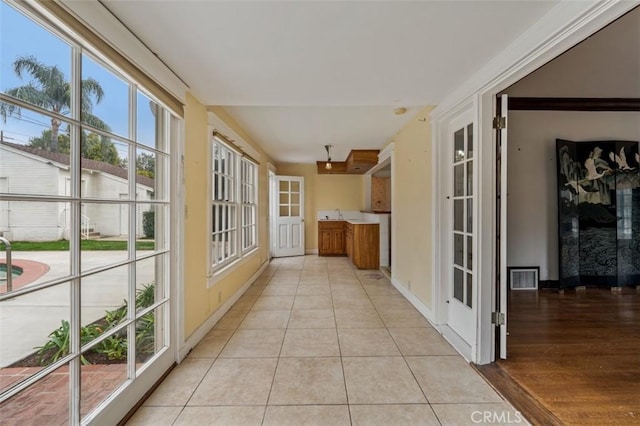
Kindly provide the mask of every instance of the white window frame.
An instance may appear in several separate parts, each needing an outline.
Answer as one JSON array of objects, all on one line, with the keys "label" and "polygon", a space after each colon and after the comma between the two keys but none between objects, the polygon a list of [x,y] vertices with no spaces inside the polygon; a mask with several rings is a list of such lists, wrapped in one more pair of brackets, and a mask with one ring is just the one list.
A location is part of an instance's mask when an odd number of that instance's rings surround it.
[{"label": "white window frame", "polygon": [[258,207],[257,180],[258,165],[253,161],[243,156],[240,161],[241,167],[240,180],[241,192],[241,196],[240,200],[241,204],[241,247],[243,255],[257,247],[257,211]]},{"label": "white window frame", "polygon": [[[73,97],[69,114],[63,116],[0,92],[0,100],[49,118],[56,117],[71,126],[70,139],[71,152],[80,153],[82,130],[98,133],[127,146],[130,164],[135,164],[137,148],[154,153],[156,160],[155,193],[160,194],[159,200],[140,200],[137,196],[136,167],[127,167],[128,195],[126,199],[103,197],[85,197],[85,181],[82,176],[80,155],[70,155],[68,191],[61,195],[33,195],[18,193],[2,193],[3,200],[26,203],[49,202],[68,205],[64,222],[69,228],[69,274],[42,282],[36,286],[27,286],[10,293],[0,294],[0,302],[67,284],[70,289],[69,301],[70,347],[69,353],[11,387],[0,392],[0,402],[3,403],[64,365],[69,365],[70,394],[59,403],[69,405],[69,424],[113,423],[129,409],[122,401],[136,400],[143,388],[150,386],[173,362],[175,344],[175,309],[170,301],[175,294],[175,288],[170,281],[176,272],[172,265],[176,255],[172,235],[175,228],[171,227],[171,215],[175,207],[173,197],[174,190],[169,187],[171,171],[169,164],[174,164],[174,144],[179,142],[182,120],[172,115],[169,109],[125,73],[107,60],[88,42],[57,20],[30,3],[7,0],[5,6],[14,8],[34,24],[50,32],[52,37],[58,37],[68,44],[71,63],[69,81]],[[81,413],[81,397],[82,379],[81,354],[121,330],[127,330],[128,336],[136,336],[136,322],[148,313],[154,313],[156,327],[154,336],[156,345],[153,356],[142,365],[138,365],[135,356],[129,356],[126,365],[128,378],[115,387],[112,394],[107,396],[87,413]],[[81,121],[79,96],[82,76],[82,62],[84,54],[95,61],[97,65],[123,79],[129,88],[128,109],[129,131],[127,135],[116,134]],[[80,238],[82,206],[86,200],[97,206],[115,204],[128,205],[128,251],[126,259],[115,262],[109,261],[93,269],[83,268]],[[126,317],[118,326],[108,330],[88,343],[83,343],[80,338],[81,319],[83,308],[81,279],[118,268],[127,269],[128,308]],[[130,95],[138,89],[161,107],[156,119],[158,147],[146,146],[136,139],[136,98]],[[159,259],[154,270],[156,294],[152,304],[139,311],[131,301],[136,299],[138,279],[136,269],[143,261]],[[155,234],[156,247],[151,253],[138,253],[136,249],[137,213],[142,206],[156,207]],[[130,353],[136,353],[136,340],[131,338],[127,342]]]},{"label": "white window frame", "polygon": [[[244,156],[240,151],[214,134],[211,139],[209,156],[210,162],[208,201],[209,218],[208,223],[209,277],[213,277],[237,262],[255,250],[258,246],[257,216],[258,212],[258,164]],[[225,156],[229,161],[223,163],[216,161],[216,149],[222,149]],[[227,212],[220,215],[217,221],[215,212]],[[249,210],[249,214],[245,216],[244,212]],[[221,248],[226,249],[221,254]]]}]

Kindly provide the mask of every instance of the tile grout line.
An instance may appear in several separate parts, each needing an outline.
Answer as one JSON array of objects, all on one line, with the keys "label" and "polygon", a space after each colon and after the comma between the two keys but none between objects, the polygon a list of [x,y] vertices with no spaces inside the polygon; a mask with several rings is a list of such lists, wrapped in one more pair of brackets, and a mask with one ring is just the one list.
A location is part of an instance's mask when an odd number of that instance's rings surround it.
[{"label": "tile grout line", "polygon": [[[265,407],[262,419],[261,424],[264,424],[266,417],[266,413],[269,406],[270,397],[273,390],[278,369],[280,362],[282,351],[287,334],[288,328],[289,323],[291,319],[291,314],[293,310],[293,306],[295,303],[295,295],[294,299],[289,311],[289,316],[285,327],[283,336],[276,362],[274,370],[270,388],[265,402]],[[299,286],[300,278],[299,276],[296,289],[296,294]],[[278,269],[281,268],[279,264]]]},{"label": "tile grout line", "polygon": [[340,358],[340,363],[343,376],[343,380],[346,402],[347,410],[349,417],[349,423],[353,426],[353,421],[351,413],[349,398],[349,394],[346,381],[346,375],[344,365],[344,359],[342,354],[342,350],[340,342],[340,338],[338,329],[336,316],[335,311],[335,304],[333,298],[333,292],[332,288],[331,279],[329,275],[329,262],[327,262],[327,274],[329,281],[329,289],[332,307],[336,337],[338,345],[338,349]]}]

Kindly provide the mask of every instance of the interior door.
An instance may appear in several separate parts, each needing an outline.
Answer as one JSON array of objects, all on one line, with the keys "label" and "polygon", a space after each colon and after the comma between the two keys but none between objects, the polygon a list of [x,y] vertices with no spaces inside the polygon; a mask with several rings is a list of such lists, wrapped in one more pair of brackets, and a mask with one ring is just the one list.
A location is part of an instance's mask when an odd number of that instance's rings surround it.
[{"label": "interior door", "polygon": [[451,247],[453,251],[449,265],[448,324],[452,329],[470,345],[475,341],[476,319],[476,308],[475,303],[477,290],[474,257],[476,243],[474,231],[475,226],[474,200],[476,189],[475,156],[475,129],[473,112],[469,110],[450,122],[448,130],[452,155],[449,170],[453,177],[452,199],[453,225],[450,229]]},{"label": "interior door", "polygon": [[304,230],[304,178],[291,176],[276,176],[277,206],[275,220],[275,238],[274,257],[295,256],[305,255]]},{"label": "interior door", "polygon": [[498,98],[497,109],[499,118],[496,126],[496,196],[497,200],[496,225],[498,231],[497,240],[497,294],[498,298],[497,304],[500,319],[496,321],[498,329],[498,350],[500,358],[507,359],[507,302],[508,298],[507,289],[507,133],[508,95],[504,94]]}]

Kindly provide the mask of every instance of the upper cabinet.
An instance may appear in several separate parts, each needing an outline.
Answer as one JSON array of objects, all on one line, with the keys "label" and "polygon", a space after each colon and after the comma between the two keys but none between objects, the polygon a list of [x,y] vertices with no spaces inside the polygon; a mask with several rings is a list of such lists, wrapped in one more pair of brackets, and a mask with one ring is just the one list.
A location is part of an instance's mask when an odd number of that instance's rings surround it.
[{"label": "upper cabinet", "polygon": [[364,174],[378,163],[378,158],[379,150],[351,150],[346,161],[331,161],[332,168],[328,169],[326,167],[327,161],[317,161],[317,174]]}]

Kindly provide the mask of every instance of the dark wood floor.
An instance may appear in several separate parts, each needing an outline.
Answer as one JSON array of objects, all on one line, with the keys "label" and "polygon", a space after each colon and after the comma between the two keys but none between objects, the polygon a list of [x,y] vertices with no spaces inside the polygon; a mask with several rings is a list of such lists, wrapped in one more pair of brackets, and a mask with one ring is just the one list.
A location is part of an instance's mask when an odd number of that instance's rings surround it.
[{"label": "dark wood floor", "polygon": [[625,288],[622,293],[616,294],[607,289],[588,288],[585,292],[567,291],[561,295],[557,290],[515,291],[510,293],[508,324],[508,359],[499,361],[496,366],[509,375],[529,394],[554,415],[548,422],[533,420],[535,424],[554,424],[556,420],[568,425],[640,425],[640,293],[635,289]]}]

